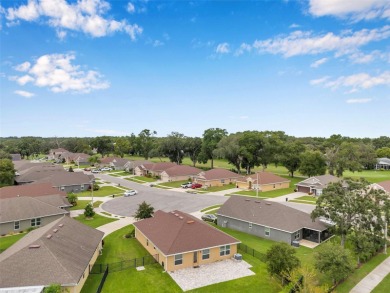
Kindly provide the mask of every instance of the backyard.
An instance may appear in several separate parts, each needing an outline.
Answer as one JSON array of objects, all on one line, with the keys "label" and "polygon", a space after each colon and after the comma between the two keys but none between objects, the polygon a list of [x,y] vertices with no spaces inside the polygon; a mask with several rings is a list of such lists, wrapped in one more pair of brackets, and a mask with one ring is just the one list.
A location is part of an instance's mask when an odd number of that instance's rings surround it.
[{"label": "backyard", "polygon": [[87,219],[83,214],[73,218],[74,219],[80,222],[93,228],[97,228],[98,227],[109,223],[115,221],[119,220],[118,219],[105,217],[97,214],[94,215],[93,218],[89,219]]}]

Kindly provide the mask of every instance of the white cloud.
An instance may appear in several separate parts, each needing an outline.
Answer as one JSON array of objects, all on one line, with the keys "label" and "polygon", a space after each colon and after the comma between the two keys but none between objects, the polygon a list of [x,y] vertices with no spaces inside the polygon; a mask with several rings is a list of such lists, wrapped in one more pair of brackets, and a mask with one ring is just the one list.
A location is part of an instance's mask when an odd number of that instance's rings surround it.
[{"label": "white cloud", "polygon": [[131,14],[135,13],[135,7],[133,3],[129,2],[127,5],[127,11]]},{"label": "white cloud", "polygon": [[216,53],[222,54],[226,54],[230,52],[229,45],[229,44],[225,42],[226,43],[222,43],[218,44],[215,50]]},{"label": "white cloud", "polygon": [[236,50],[234,55],[237,56],[239,56],[245,53],[246,52],[250,52],[252,50],[252,46],[246,43],[242,43],[238,49]]},{"label": "white cloud", "polygon": [[356,92],[360,90],[367,89],[378,86],[383,85],[390,85],[390,71],[386,71],[376,76],[372,76],[366,73],[362,73],[346,76],[342,76],[334,80],[329,80],[329,77],[325,77],[321,79],[313,80],[309,84],[316,85],[321,85],[326,88],[331,88],[333,91],[341,87],[350,88],[349,93]]},{"label": "white cloud", "polygon": [[359,99],[350,99],[346,100],[346,103],[350,104],[354,104],[358,103],[356,104],[368,103],[372,101],[372,99],[370,98],[363,98]]},{"label": "white cloud", "polygon": [[252,47],[260,52],[264,52],[272,54],[280,54],[285,57],[289,57],[308,54],[313,55],[326,52],[335,52],[336,57],[349,53],[354,52],[360,47],[368,44],[372,42],[386,39],[390,37],[390,26],[388,25],[378,29],[364,29],[355,32],[345,31],[338,36],[331,32],[320,35],[316,35],[311,32],[295,31],[286,36],[283,34],[271,39],[261,40],[257,40],[253,43]]},{"label": "white cloud", "polygon": [[384,53],[378,50],[375,50],[368,53],[365,53],[358,51],[347,56],[352,61],[352,63],[359,64],[365,64],[370,63],[376,60],[386,61],[384,62],[390,63],[390,53],[386,52],[387,53]]},{"label": "white cloud", "polygon": [[351,19],[356,21],[364,19],[368,20],[376,18],[390,18],[390,1],[386,0],[310,0],[309,5],[309,12],[313,15],[318,17],[328,15],[345,18],[346,17],[350,17]]},{"label": "white cloud", "polygon": [[152,45],[154,46],[152,47],[157,47],[165,45],[163,44],[165,43],[159,40],[155,40]]},{"label": "white cloud", "polygon": [[310,67],[314,68],[318,68],[321,65],[327,62],[328,60],[328,58],[324,58],[317,60],[310,65]]},{"label": "white cloud", "polygon": [[36,95],[34,94],[33,93],[21,90],[17,90],[13,92],[16,94],[27,98],[30,98]]},{"label": "white cloud", "polygon": [[[84,93],[88,93],[93,90],[105,89],[109,87],[109,83],[101,78],[103,77],[99,72],[91,70],[86,71],[80,70],[80,65],[73,65],[72,63],[75,58],[75,54],[53,54],[51,55],[44,55],[40,57],[29,67],[26,75],[13,77],[11,79],[17,81],[19,85],[24,85],[30,82],[39,87],[48,87],[51,91],[56,93],[63,92]],[[23,67],[23,65],[29,62],[25,62],[15,67],[16,68]]]},{"label": "white cloud", "polygon": [[291,29],[302,27],[298,24],[294,23],[290,25],[289,28],[293,28]]},{"label": "white cloud", "polygon": [[18,71],[24,72],[28,71],[28,70],[31,66],[30,62],[25,62],[23,63],[18,65],[13,68]]},{"label": "white cloud", "polygon": [[109,17],[105,19],[104,15],[110,8],[110,4],[103,0],[80,0],[74,3],[70,4],[65,0],[29,0],[27,5],[21,5],[16,8],[8,8],[6,14],[9,24],[16,24],[19,20],[30,21],[37,21],[41,19],[46,20],[47,24],[55,28],[59,38],[64,38],[67,30],[82,32],[93,37],[102,37],[117,32],[123,32],[128,34],[133,41],[137,36],[142,33],[142,28],[135,24],[130,24],[125,20],[118,21]]}]

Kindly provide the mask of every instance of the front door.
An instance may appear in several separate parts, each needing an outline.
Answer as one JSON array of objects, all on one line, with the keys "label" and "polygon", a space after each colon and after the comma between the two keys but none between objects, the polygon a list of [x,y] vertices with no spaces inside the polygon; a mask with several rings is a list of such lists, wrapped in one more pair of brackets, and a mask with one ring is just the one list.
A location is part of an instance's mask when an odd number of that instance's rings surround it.
[{"label": "front door", "polygon": [[194,263],[197,263],[198,261],[198,253],[196,252],[194,252]]}]

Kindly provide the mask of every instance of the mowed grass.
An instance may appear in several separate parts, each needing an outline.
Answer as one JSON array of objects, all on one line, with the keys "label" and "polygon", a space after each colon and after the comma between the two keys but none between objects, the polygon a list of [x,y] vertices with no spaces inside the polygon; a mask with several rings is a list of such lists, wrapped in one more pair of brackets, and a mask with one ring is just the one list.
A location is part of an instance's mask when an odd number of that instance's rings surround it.
[{"label": "mowed grass", "polygon": [[390,180],[390,170],[386,171],[372,170],[363,170],[365,171],[357,172],[344,171],[343,176],[345,178],[350,177],[355,179],[364,178],[369,182],[372,183],[380,182],[388,180]]},{"label": "mowed grass", "polygon": [[218,204],[220,205],[215,205],[207,207],[201,210],[201,212],[207,212],[209,210],[216,209],[214,208],[218,208],[222,205]]},{"label": "mowed grass", "polygon": [[[110,186],[104,186],[99,189],[100,190],[94,191],[93,192],[93,196],[96,197],[100,197],[109,196],[114,194],[116,195],[125,193],[124,192],[124,191],[118,188]],[[91,197],[92,195],[92,191],[85,191],[77,194],[78,197]]]},{"label": "mowed grass", "polygon": [[312,196],[301,196],[303,197],[299,197],[293,200],[289,200],[292,202],[308,204],[312,204],[315,205],[317,201],[317,198]]},{"label": "mowed grass", "polygon": [[[78,210],[85,209],[85,207],[92,201],[88,200],[78,200],[77,203],[77,205],[70,208],[70,210]],[[95,208],[101,206],[99,205],[103,203],[102,201],[94,201],[93,206]]]},{"label": "mowed grass", "polygon": [[97,214],[96,213],[92,219],[88,219],[83,215],[78,216],[74,218],[76,220],[80,222],[93,228],[97,228],[98,227],[109,223],[115,221],[119,220],[118,219],[105,217]]},{"label": "mowed grass", "polygon": [[181,181],[176,181],[160,183],[159,185],[173,188],[181,188],[181,184],[183,184],[191,181],[185,180]]},{"label": "mowed grass", "polygon": [[9,236],[6,236],[0,237],[0,252],[5,250],[19,240],[24,237],[27,233],[21,233],[13,235]]},{"label": "mowed grass", "polygon": [[390,288],[390,272],[374,289],[372,292],[373,293],[379,293],[388,292]]},{"label": "mowed grass", "polygon": [[157,181],[157,179],[143,176],[133,176],[135,177],[123,178],[130,181],[138,182],[137,183],[153,182]]},{"label": "mowed grass", "polygon": [[235,185],[233,184],[227,184],[229,185],[218,186],[214,186],[205,188],[204,190],[206,190],[208,192],[215,192],[227,190],[235,188]]}]

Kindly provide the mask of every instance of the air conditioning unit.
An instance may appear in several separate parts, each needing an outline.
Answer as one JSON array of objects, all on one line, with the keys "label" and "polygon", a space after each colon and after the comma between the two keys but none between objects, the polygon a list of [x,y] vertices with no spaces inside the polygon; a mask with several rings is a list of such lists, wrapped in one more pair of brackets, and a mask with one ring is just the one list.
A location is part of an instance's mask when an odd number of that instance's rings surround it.
[{"label": "air conditioning unit", "polygon": [[292,246],[295,247],[299,247],[300,245],[299,241],[295,241],[297,240],[293,241],[292,242]]},{"label": "air conditioning unit", "polygon": [[237,253],[235,254],[234,255],[234,259],[237,260],[242,260],[242,255],[238,253]]}]

